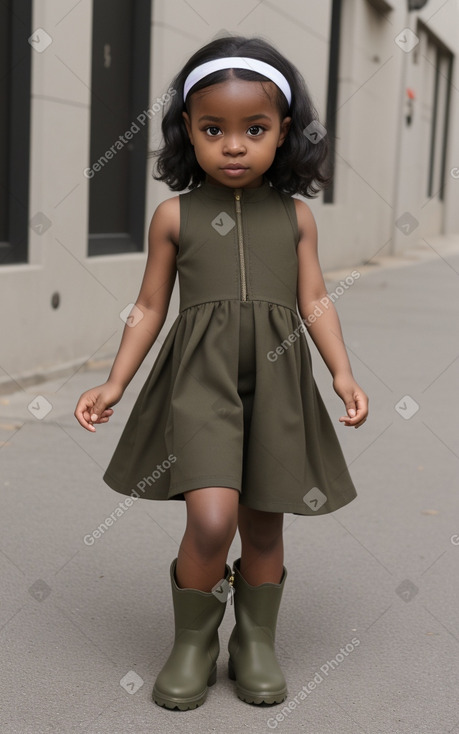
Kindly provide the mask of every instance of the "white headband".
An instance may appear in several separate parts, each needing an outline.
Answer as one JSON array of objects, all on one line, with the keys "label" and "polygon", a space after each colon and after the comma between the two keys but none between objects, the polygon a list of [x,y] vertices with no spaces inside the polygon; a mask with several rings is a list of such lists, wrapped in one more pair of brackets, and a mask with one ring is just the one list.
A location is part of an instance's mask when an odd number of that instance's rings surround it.
[{"label": "white headband", "polygon": [[239,68],[251,70],[259,73],[273,81],[281,90],[284,94],[290,107],[292,97],[290,87],[284,75],[271,65],[254,58],[242,57],[227,57],[213,60],[203,63],[192,70],[185,81],[183,98],[185,103],[189,91],[196,83],[206,76],[218,70],[233,68]]}]

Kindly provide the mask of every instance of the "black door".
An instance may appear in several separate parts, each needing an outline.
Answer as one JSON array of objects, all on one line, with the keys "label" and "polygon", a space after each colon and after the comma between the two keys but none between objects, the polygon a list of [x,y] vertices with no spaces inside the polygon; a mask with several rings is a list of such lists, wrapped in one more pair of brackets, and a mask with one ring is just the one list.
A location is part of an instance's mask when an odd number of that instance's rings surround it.
[{"label": "black door", "polygon": [[89,179],[89,255],[96,255],[144,250],[144,231],[148,122],[140,124],[137,119],[148,107],[150,44],[151,0],[93,0],[92,76],[91,83],[91,123],[90,162],[85,174]]},{"label": "black door", "polygon": [[32,38],[31,21],[32,10],[30,0],[15,0],[13,9],[13,0],[1,0],[0,5],[0,265],[28,261],[30,128],[31,55],[33,42],[38,43],[40,39],[35,34]]}]

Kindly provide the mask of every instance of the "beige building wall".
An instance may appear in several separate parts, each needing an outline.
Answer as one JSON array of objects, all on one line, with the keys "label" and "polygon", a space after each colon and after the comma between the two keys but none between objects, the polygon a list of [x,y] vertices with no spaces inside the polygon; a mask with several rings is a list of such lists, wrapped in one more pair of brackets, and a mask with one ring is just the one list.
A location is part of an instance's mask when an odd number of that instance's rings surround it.
[{"label": "beige building wall", "polygon": [[[88,203],[89,181],[82,172],[90,163],[91,2],[66,5],[58,0],[34,2],[33,28],[44,28],[53,40],[44,53],[32,52],[32,81],[30,197],[30,218],[42,211],[52,223],[42,236],[30,229],[29,264],[0,266],[0,296],[3,316],[0,327],[1,358],[0,384],[63,369],[115,354],[124,324],[119,314],[138,294],[146,253],[87,257]],[[432,50],[417,24],[421,21],[456,57],[459,47],[459,6],[457,0],[429,0],[424,10],[408,14],[405,0],[343,0],[337,123],[337,151],[334,204],[323,204],[321,196],[308,201],[318,225],[322,269],[353,268],[377,255],[399,253],[430,236],[459,232],[458,188],[459,142],[454,132],[458,127],[457,62],[454,66],[444,202],[426,196],[433,65]],[[151,104],[166,91],[173,76],[194,50],[222,32],[264,36],[286,54],[302,72],[322,121],[325,125],[331,6],[331,0],[285,0],[281,3],[239,1],[216,3],[212,0],[153,0],[151,36],[152,49],[150,91]],[[145,247],[150,220],[159,201],[176,194],[152,179],[153,159],[147,163]],[[178,312],[178,283],[177,279],[167,320],[153,349],[155,355]],[[417,51],[406,52],[397,40],[407,27],[419,35]],[[150,119],[150,148],[160,145],[160,112]],[[406,235],[395,223],[407,211],[419,224]],[[415,91],[412,126],[405,126],[407,86]],[[51,308],[51,296],[58,291],[62,302],[58,309]]]}]

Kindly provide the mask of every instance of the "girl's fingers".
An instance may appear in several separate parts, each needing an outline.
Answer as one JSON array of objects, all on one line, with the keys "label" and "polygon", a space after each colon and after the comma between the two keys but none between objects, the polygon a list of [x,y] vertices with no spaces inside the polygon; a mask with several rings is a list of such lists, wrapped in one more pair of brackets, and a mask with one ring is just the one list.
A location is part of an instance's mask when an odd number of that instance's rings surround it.
[{"label": "girl's fingers", "polygon": [[356,401],[352,398],[344,401],[347,414],[346,416],[342,416],[339,420],[348,422],[356,419],[358,413]]},{"label": "girl's fingers", "polygon": [[340,417],[338,421],[345,423],[345,425],[354,427],[356,428],[362,425],[366,420],[368,413],[368,397],[360,392],[356,391],[354,395],[349,400],[345,400],[345,405],[348,415]]},{"label": "girl's fingers", "polygon": [[[102,422],[103,418],[105,423],[113,413],[113,409],[105,409],[99,416],[95,418],[93,422]],[[91,418],[91,420],[94,414],[95,413],[92,413]]]},{"label": "girl's fingers", "polygon": [[106,423],[114,412],[112,408],[106,406],[111,397],[105,398],[102,392],[98,387],[81,395],[74,413],[74,415],[82,427],[91,432],[96,432],[95,424]]},{"label": "girl's fingers", "polygon": [[348,415],[339,417],[339,421],[344,423],[348,426],[358,427],[364,423],[366,419],[367,415],[367,408],[359,403],[359,399],[357,397],[356,402],[356,409],[352,408],[348,408]]},{"label": "girl's fingers", "polygon": [[97,422],[100,423],[104,423],[108,422],[110,416],[101,416],[98,420]]},{"label": "girl's fingers", "polygon": [[348,416],[341,416],[339,419],[340,422],[343,422],[347,424],[348,425],[355,425],[353,424],[357,422],[357,416],[352,417]]},{"label": "girl's fingers", "polygon": [[95,429],[90,422],[90,416],[88,410],[85,408],[77,406],[74,414],[80,424],[81,425],[88,430],[94,432]]},{"label": "girl's fingers", "polygon": [[95,431],[94,424],[107,423],[110,417],[113,414],[114,410],[109,408],[104,410],[99,416],[93,412],[93,408],[88,414],[88,421],[92,431]]}]

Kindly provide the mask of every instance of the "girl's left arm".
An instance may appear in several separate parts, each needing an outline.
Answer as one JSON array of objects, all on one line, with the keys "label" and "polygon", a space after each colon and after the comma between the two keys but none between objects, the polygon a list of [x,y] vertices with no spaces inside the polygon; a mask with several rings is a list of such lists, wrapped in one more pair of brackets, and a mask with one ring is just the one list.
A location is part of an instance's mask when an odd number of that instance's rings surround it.
[{"label": "girl's left arm", "polygon": [[368,397],[354,379],[350,363],[344,342],[340,323],[337,312],[327,292],[319,262],[317,228],[313,214],[307,204],[298,199],[294,199],[296,208],[299,233],[299,240],[297,249],[298,261],[298,284],[297,293],[298,309],[311,337],[333,377],[333,388],[343,401],[348,415],[339,418],[345,425],[357,428],[364,423],[368,414]]}]

